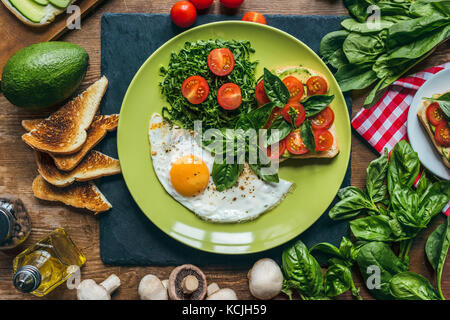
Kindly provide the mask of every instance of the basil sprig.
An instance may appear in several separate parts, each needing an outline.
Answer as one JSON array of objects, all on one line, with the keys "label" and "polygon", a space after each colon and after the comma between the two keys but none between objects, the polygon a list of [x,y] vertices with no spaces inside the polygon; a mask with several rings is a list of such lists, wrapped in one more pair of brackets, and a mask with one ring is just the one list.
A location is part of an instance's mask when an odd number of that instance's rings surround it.
[{"label": "basil sprig", "polygon": [[288,103],[290,96],[290,92],[286,86],[279,77],[271,73],[268,69],[264,68],[264,88],[269,100],[279,107],[284,107]]},{"label": "basil sprig", "polygon": [[313,95],[303,102],[302,103],[305,109],[306,113],[306,117],[311,117],[319,113],[327,107],[333,101],[335,96],[333,95]]},{"label": "basil sprig", "polygon": [[305,120],[301,127],[300,132],[303,142],[308,149],[312,152],[314,152],[316,148],[315,139],[312,127],[312,122],[308,119],[306,120]]}]

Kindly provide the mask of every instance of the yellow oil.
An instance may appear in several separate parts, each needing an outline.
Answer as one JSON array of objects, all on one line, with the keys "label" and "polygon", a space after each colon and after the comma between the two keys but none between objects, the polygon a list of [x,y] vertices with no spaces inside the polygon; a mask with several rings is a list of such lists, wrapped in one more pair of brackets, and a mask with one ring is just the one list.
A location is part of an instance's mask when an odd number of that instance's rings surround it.
[{"label": "yellow oil", "polygon": [[15,273],[22,267],[26,265],[31,265],[39,269],[41,276],[41,283],[38,288],[30,293],[39,296],[43,296],[47,294],[59,285],[66,281],[74,272],[86,262],[85,257],[62,228],[58,228],[49,235],[21,253],[14,259],[13,268]]}]

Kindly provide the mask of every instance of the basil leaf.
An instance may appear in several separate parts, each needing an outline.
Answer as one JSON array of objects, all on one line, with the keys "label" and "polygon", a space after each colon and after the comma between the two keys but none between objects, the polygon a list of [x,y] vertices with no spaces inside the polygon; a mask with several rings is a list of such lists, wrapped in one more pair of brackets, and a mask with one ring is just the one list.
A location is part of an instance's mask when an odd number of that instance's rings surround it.
[{"label": "basil leaf", "polygon": [[449,120],[450,118],[450,92],[448,92],[438,98],[435,99],[431,98],[423,98],[424,100],[428,100],[433,102],[437,102],[444,113]]},{"label": "basil leaf", "polygon": [[308,149],[312,152],[315,152],[316,147],[314,134],[312,128],[312,124],[310,120],[305,120],[300,129],[301,139],[302,137],[303,142]]},{"label": "basil leaf", "polygon": [[354,196],[358,196],[360,195],[365,196],[365,194],[363,191],[356,187],[352,186],[348,186],[348,187],[343,188],[338,191],[338,195],[341,200],[348,197]]},{"label": "basil leaf", "polygon": [[343,198],[329,211],[329,215],[331,219],[336,220],[342,220],[351,218],[355,217],[364,212],[377,212],[378,210],[376,206],[372,202],[362,191],[356,188],[348,189],[347,188],[348,196]]},{"label": "basil leaf", "polygon": [[357,261],[361,274],[363,277],[366,284],[368,284],[368,278],[375,279],[378,277],[370,277],[374,275],[374,266],[375,268],[375,272],[379,272],[379,287],[375,285],[377,281],[373,281],[374,286],[369,289],[372,295],[377,299],[385,300],[388,299],[394,299],[390,291],[390,281],[393,276],[401,272],[408,271],[408,266],[394,254],[392,250],[388,244],[381,242],[368,242],[360,247],[357,257]]},{"label": "basil leaf", "polygon": [[389,242],[398,240],[392,231],[391,226],[389,222],[389,217],[385,216],[370,216],[368,217],[362,218],[350,221],[350,228],[355,237],[359,240]]},{"label": "basil leaf", "polygon": [[243,169],[243,164],[229,164],[223,163],[221,164],[214,162],[212,170],[212,178],[217,190],[220,192],[225,190],[234,186]]},{"label": "basil leaf", "polygon": [[252,125],[252,128],[256,130],[263,128],[267,122],[275,106],[275,104],[271,102],[270,102],[248,113],[246,116],[249,120]]},{"label": "basil leaf", "polygon": [[263,174],[261,169],[265,167],[264,166],[260,164],[249,164],[250,167],[254,173],[264,181],[266,182],[273,183],[277,183],[279,182],[279,178],[278,174],[267,175]]},{"label": "basil leaf", "polygon": [[280,141],[286,137],[292,130],[292,128],[290,124],[286,122],[284,118],[280,116],[274,120],[267,133],[264,140],[264,146],[266,147],[274,144],[275,143]]},{"label": "basil leaf", "polygon": [[417,154],[412,148],[409,143],[403,140],[396,144],[391,153],[390,161],[388,169],[387,182],[389,192],[392,197],[395,186],[398,185],[408,188],[412,187],[413,184],[416,178],[419,173],[420,167],[420,162]]},{"label": "basil leaf", "polygon": [[395,299],[400,300],[441,300],[437,294],[428,279],[416,273],[407,271],[396,274],[392,277],[389,284],[390,293]]},{"label": "basil leaf", "polygon": [[381,202],[384,198],[386,194],[386,189],[384,186],[384,182],[386,179],[389,162],[388,161],[388,153],[385,149],[385,153],[375,160],[370,163],[367,169],[366,182],[366,187],[367,193],[371,199],[375,202]]},{"label": "basil leaf", "polygon": [[336,297],[346,292],[352,287],[353,283],[352,274],[349,268],[345,266],[339,264],[335,264],[328,268],[324,276],[324,290],[325,294],[329,297]]},{"label": "basil leaf", "polygon": [[439,294],[441,299],[445,300],[442,290],[441,286],[442,280],[442,274],[445,263],[450,246],[450,227],[449,218],[447,218],[446,221],[436,228],[427,240],[425,247],[426,254],[429,261],[436,273],[436,281]]},{"label": "basil leaf", "polygon": [[279,107],[283,107],[289,100],[290,96],[290,92],[286,86],[279,77],[271,73],[268,69],[264,68],[264,88],[269,100]]},{"label": "basil leaf", "polygon": [[282,254],[282,267],[285,279],[290,284],[288,285],[298,290],[303,297],[307,298],[322,297],[323,295],[323,278],[322,271],[318,262],[311,254],[303,242],[298,241],[284,250]]},{"label": "basil leaf", "polygon": [[319,113],[329,105],[333,100],[335,96],[334,95],[328,96],[330,95],[313,95],[303,102],[302,103],[305,109],[306,115],[306,117],[310,117],[315,115]]}]

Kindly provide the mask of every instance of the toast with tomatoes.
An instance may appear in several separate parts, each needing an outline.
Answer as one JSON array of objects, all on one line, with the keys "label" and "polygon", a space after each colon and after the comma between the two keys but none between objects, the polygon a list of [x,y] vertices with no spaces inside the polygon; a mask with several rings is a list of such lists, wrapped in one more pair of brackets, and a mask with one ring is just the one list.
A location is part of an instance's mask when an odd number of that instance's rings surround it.
[{"label": "toast with tomatoes", "polygon": [[[427,109],[432,103],[431,101],[425,100],[422,104],[418,111],[417,115],[420,122],[423,126],[427,133],[434,147],[441,157],[442,161],[447,168],[450,168],[450,147],[441,146],[436,139],[435,132],[435,127],[432,125],[427,116]],[[432,98],[437,98],[442,95],[437,95]]]}]

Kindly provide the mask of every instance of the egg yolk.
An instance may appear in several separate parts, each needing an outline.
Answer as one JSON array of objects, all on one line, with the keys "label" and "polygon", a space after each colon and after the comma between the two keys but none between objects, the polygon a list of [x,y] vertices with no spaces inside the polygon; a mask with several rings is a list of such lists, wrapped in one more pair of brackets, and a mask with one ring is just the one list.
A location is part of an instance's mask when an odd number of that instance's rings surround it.
[{"label": "egg yolk", "polygon": [[210,175],[209,170],[205,163],[200,159],[192,155],[188,155],[178,159],[174,162],[170,171],[170,177],[172,185],[179,194],[183,196],[189,197],[197,195],[204,191],[208,184]]}]

